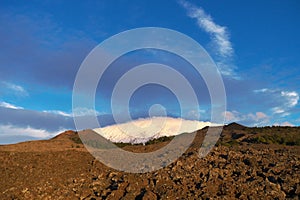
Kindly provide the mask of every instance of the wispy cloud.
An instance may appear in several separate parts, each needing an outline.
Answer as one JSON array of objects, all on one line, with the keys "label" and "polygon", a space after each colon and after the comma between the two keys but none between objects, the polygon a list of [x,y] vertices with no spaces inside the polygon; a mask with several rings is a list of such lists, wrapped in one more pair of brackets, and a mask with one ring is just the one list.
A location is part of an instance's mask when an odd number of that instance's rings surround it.
[{"label": "wispy cloud", "polygon": [[49,132],[55,132],[61,130],[70,129],[74,129],[74,123],[72,118],[52,113],[48,113],[30,110],[24,109],[14,109],[0,106],[0,125],[13,125],[13,126],[25,128],[29,126],[34,129],[37,129],[46,130]]},{"label": "wispy cloud", "polygon": [[19,127],[11,125],[0,125],[0,135],[1,137],[6,136],[17,136],[15,137],[22,136],[27,136],[37,138],[47,138],[52,137],[56,135],[61,132],[63,131],[51,132],[41,129],[36,129],[29,126],[25,127]]},{"label": "wispy cloud", "polygon": [[96,116],[102,114],[97,111],[96,110],[82,107],[78,107],[74,109],[73,110],[73,114],[71,115],[76,116]]},{"label": "wispy cloud", "polygon": [[266,92],[272,92],[275,90],[271,90],[267,88],[261,88],[263,89],[259,89],[253,90],[254,93],[258,93],[263,92],[261,93]]},{"label": "wispy cloud", "polygon": [[25,109],[23,107],[17,106],[7,102],[0,102],[0,107],[8,108],[15,109]]},{"label": "wispy cloud", "polygon": [[25,88],[21,86],[16,84],[4,81],[3,81],[1,85],[12,92],[16,95],[21,96],[27,96],[30,94],[24,89]]},{"label": "wispy cloud", "polygon": [[226,123],[237,122],[241,122],[241,123],[253,126],[263,126],[268,125],[270,121],[270,117],[266,114],[264,112],[260,112],[244,114],[237,111],[227,111],[223,113],[223,115],[225,118]]},{"label": "wispy cloud", "polygon": [[231,63],[232,57],[234,54],[234,50],[230,41],[230,37],[229,35],[228,28],[224,26],[219,25],[215,23],[212,17],[204,11],[204,9],[196,6],[188,2],[183,0],[179,0],[179,4],[183,6],[187,11],[189,17],[197,20],[197,25],[203,30],[210,35],[217,58],[217,63],[219,67],[222,74],[230,76],[237,77],[234,71],[236,67]]},{"label": "wispy cloud", "polygon": [[262,94],[267,96],[270,101],[274,102],[273,106],[270,110],[274,113],[272,114],[279,114],[283,117],[291,114],[288,112],[297,105],[299,100],[299,94],[295,91],[288,91],[277,89],[272,89],[264,88],[262,89],[254,90],[254,93]]},{"label": "wispy cloud", "polygon": [[67,117],[72,117],[72,115],[73,114],[69,113],[59,110],[45,110],[42,112],[55,114]]},{"label": "wispy cloud", "polygon": [[288,126],[292,127],[295,126],[295,125],[287,121],[286,122],[280,123],[275,123],[272,125],[277,126]]},{"label": "wispy cloud", "polygon": [[91,116],[98,116],[106,113],[101,113],[96,110],[80,107],[81,108],[76,108],[72,111],[74,112],[67,112],[59,110],[45,110],[41,112],[48,113],[49,113],[66,117],[70,117]]},{"label": "wispy cloud", "polygon": [[299,100],[299,95],[298,93],[294,91],[290,92],[288,91],[281,91],[281,96],[287,99],[287,101],[286,105],[289,107],[293,107],[297,105]]}]

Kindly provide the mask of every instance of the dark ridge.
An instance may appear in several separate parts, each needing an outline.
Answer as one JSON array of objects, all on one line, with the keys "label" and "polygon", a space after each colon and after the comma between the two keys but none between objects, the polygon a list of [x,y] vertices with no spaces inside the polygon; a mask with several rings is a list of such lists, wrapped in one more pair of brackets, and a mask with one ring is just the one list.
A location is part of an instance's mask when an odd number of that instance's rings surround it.
[{"label": "dark ridge", "polygon": [[65,131],[59,134],[52,138],[51,139],[51,140],[54,139],[68,138],[74,136],[78,135],[78,133],[74,131],[70,130],[66,130],[68,131]]},{"label": "dark ridge", "polygon": [[224,126],[225,129],[230,130],[244,130],[248,127],[242,125],[235,122],[229,124]]}]

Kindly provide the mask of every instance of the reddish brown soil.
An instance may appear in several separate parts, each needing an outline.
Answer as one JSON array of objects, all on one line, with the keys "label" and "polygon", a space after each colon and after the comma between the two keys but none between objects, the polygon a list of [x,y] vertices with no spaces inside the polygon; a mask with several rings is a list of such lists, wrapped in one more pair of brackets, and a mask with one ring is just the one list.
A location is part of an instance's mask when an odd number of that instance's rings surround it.
[{"label": "reddish brown soil", "polygon": [[[136,174],[120,172],[107,167],[92,157],[86,150],[83,145],[75,142],[76,133],[68,131],[51,140],[26,142],[12,145],[0,146],[0,199],[284,199],[299,199],[300,191],[300,146],[294,146],[255,144],[244,142],[231,146],[223,145],[216,147],[204,158],[199,158],[197,154],[199,145],[203,137],[203,131],[199,131],[192,147],[174,163],[157,171],[141,174]],[[164,142],[145,146],[125,146],[124,150],[136,152],[150,152],[168,143]],[[234,130],[247,135],[239,126],[225,129],[222,140],[230,139]]]}]

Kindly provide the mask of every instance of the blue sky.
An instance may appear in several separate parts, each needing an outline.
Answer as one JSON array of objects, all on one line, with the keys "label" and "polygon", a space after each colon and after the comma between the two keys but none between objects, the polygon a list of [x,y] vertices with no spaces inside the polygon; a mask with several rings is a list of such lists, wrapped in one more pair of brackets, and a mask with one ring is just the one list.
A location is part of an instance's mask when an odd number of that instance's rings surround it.
[{"label": "blue sky", "polygon": [[[299,59],[300,45],[300,4],[298,0],[282,1],[275,0],[257,1],[218,1],[214,0],[192,1],[154,1],[112,1],[104,0],[102,1],[25,1],[1,1],[0,6],[0,119],[0,143],[8,143],[28,139],[49,137],[65,129],[74,129],[72,114],[72,89],[76,74],[83,60],[94,47],[109,37],[125,30],[142,27],[164,27],[184,33],[202,45],[216,62],[222,74],[226,90],[227,100],[227,110],[224,114],[227,123],[235,121],[250,126],[281,125],[300,125],[299,85],[300,81],[300,63]],[[109,95],[111,91],[111,77],[117,78],[121,72],[117,67],[150,61],[160,61],[173,66],[181,62],[168,62],[168,54],[161,52],[147,52],[135,52],[119,60],[112,68],[102,82],[107,85],[103,91],[99,90],[96,97],[96,108],[99,118],[106,120],[107,124],[112,123]],[[177,99],[165,88],[157,86],[145,86],[135,93],[130,104],[133,117],[147,117],[149,108],[154,104],[161,104],[165,106],[169,116],[179,116]],[[209,95],[203,83],[196,85],[201,104],[201,120],[209,120]],[[185,67],[175,66],[179,71],[193,78],[193,71],[186,71]],[[86,110],[82,114],[90,112]]]}]

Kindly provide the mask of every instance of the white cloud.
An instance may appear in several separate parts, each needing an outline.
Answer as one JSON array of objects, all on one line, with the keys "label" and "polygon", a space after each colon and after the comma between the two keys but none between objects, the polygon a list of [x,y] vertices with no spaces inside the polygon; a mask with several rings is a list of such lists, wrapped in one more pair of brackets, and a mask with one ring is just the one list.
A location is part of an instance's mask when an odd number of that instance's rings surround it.
[{"label": "white cloud", "polygon": [[286,98],[287,100],[287,104],[289,107],[293,107],[296,106],[299,100],[299,96],[297,92],[293,91],[292,92],[286,91],[281,91],[281,96]]},{"label": "white cloud", "polygon": [[201,116],[201,114],[205,114],[206,112],[205,110],[201,109],[197,110],[192,110],[188,111],[187,116],[186,115],[187,119],[194,120],[198,120]]},{"label": "white cloud", "polygon": [[22,107],[11,104],[7,102],[0,102],[0,107],[2,107],[14,109],[25,109]]},{"label": "white cloud", "polygon": [[64,111],[58,110],[45,110],[42,112],[49,113],[50,113],[63,116],[67,117],[71,117],[76,116],[76,117],[83,116],[91,116],[95,115],[97,116],[101,114],[101,113],[95,110],[86,108],[76,108],[73,110],[73,114],[72,112],[69,113]]},{"label": "white cloud", "polygon": [[[24,109],[12,109],[8,108],[0,107],[0,120],[0,125],[12,125],[15,127],[30,127],[33,129],[45,130],[49,132],[55,132],[61,130],[70,129],[74,129],[74,122],[72,118],[56,114]],[[2,134],[1,131],[0,134]],[[10,133],[13,134],[13,132]]]},{"label": "white cloud", "polygon": [[256,119],[258,120],[268,118],[268,117],[265,113],[261,112],[256,112]]},{"label": "white cloud", "polygon": [[244,114],[237,111],[227,111],[222,113],[225,118],[225,122],[227,123],[236,122],[240,122],[248,124],[252,126],[260,126],[267,125],[269,122],[269,116],[262,112],[257,112],[253,114],[253,113]]},{"label": "white cloud", "polygon": [[206,14],[204,10],[200,7],[197,7],[185,1],[179,1],[180,3],[188,12],[189,17],[196,19],[197,21],[198,26],[211,35],[211,37],[214,42],[218,47],[218,51],[221,57],[229,57],[233,55],[233,50],[231,42],[229,40],[229,34],[226,27],[225,26],[221,26],[215,23],[210,15]]},{"label": "white cloud", "polygon": [[44,110],[43,112],[56,114],[59,115],[67,117],[72,117],[72,115],[73,114],[69,113],[63,111],[57,110]]},{"label": "white cloud", "polygon": [[286,121],[287,122],[284,122],[280,125],[283,126],[293,126],[295,125],[291,123]]},{"label": "white cloud", "polygon": [[8,89],[12,91],[17,95],[24,96],[28,96],[29,94],[22,86],[18,85],[8,82],[3,81],[2,84]]},{"label": "white cloud", "polygon": [[276,107],[272,108],[273,113],[278,114],[284,113],[285,111],[285,110],[279,107]]},{"label": "white cloud", "polygon": [[217,65],[219,66],[220,70],[223,75],[233,76],[233,77],[237,78],[234,72],[235,66],[231,63],[232,57],[234,54],[234,50],[230,41],[229,33],[227,27],[219,25],[215,23],[211,16],[206,13],[201,7],[197,7],[192,4],[188,2],[183,0],[179,0],[179,3],[187,10],[188,16],[192,18],[197,20],[197,25],[203,30],[210,35],[213,45],[217,55]]},{"label": "white cloud", "polygon": [[25,127],[18,127],[11,125],[0,125],[0,135],[3,136],[28,136],[38,138],[47,138],[52,137],[56,135],[62,131],[56,132],[49,132],[45,130],[39,129],[35,129],[29,126]]},{"label": "white cloud", "polygon": [[229,111],[225,111],[227,112],[223,112],[223,115],[225,118],[226,123],[231,122],[235,122],[240,121],[240,118],[238,117],[239,113],[236,111],[231,111],[233,112]]},{"label": "white cloud", "polygon": [[289,115],[290,115],[289,111],[298,104],[299,98],[299,94],[295,91],[287,91],[276,89],[272,89],[264,88],[262,89],[254,90],[255,93],[262,93],[268,95],[268,97],[271,101],[276,103],[277,105],[272,107],[271,110],[273,113],[274,114],[279,114],[283,117]]},{"label": "white cloud", "polygon": [[93,109],[86,108],[82,107],[78,107],[78,108],[73,109],[73,116],[95,116],[93,115],[98,116],[100,113],[99,112]]},{"label": "white cloud", "polygon": [[246,116],[246,120],[247,118],[256,122],[257,122],[259,123],[255,125],[263,124],[267,124],[265,123],[269,122],[269,118],[265,113],[261,112],[257,112],[254,114],[251,113]]},{"label": "white cloud", "polygon": [[254,90],[255,93],[261,93],[259,92],[263,93],[266,92],[270,92],[274,91],[267,88],[264,88],[260,89]]},{"label": "white cloud", "polygon": [[295,125],[291,123],[286,121],[287,122],[279,123],[274,123],[273,126],[288,126],[292,127],[295,126]]}]

